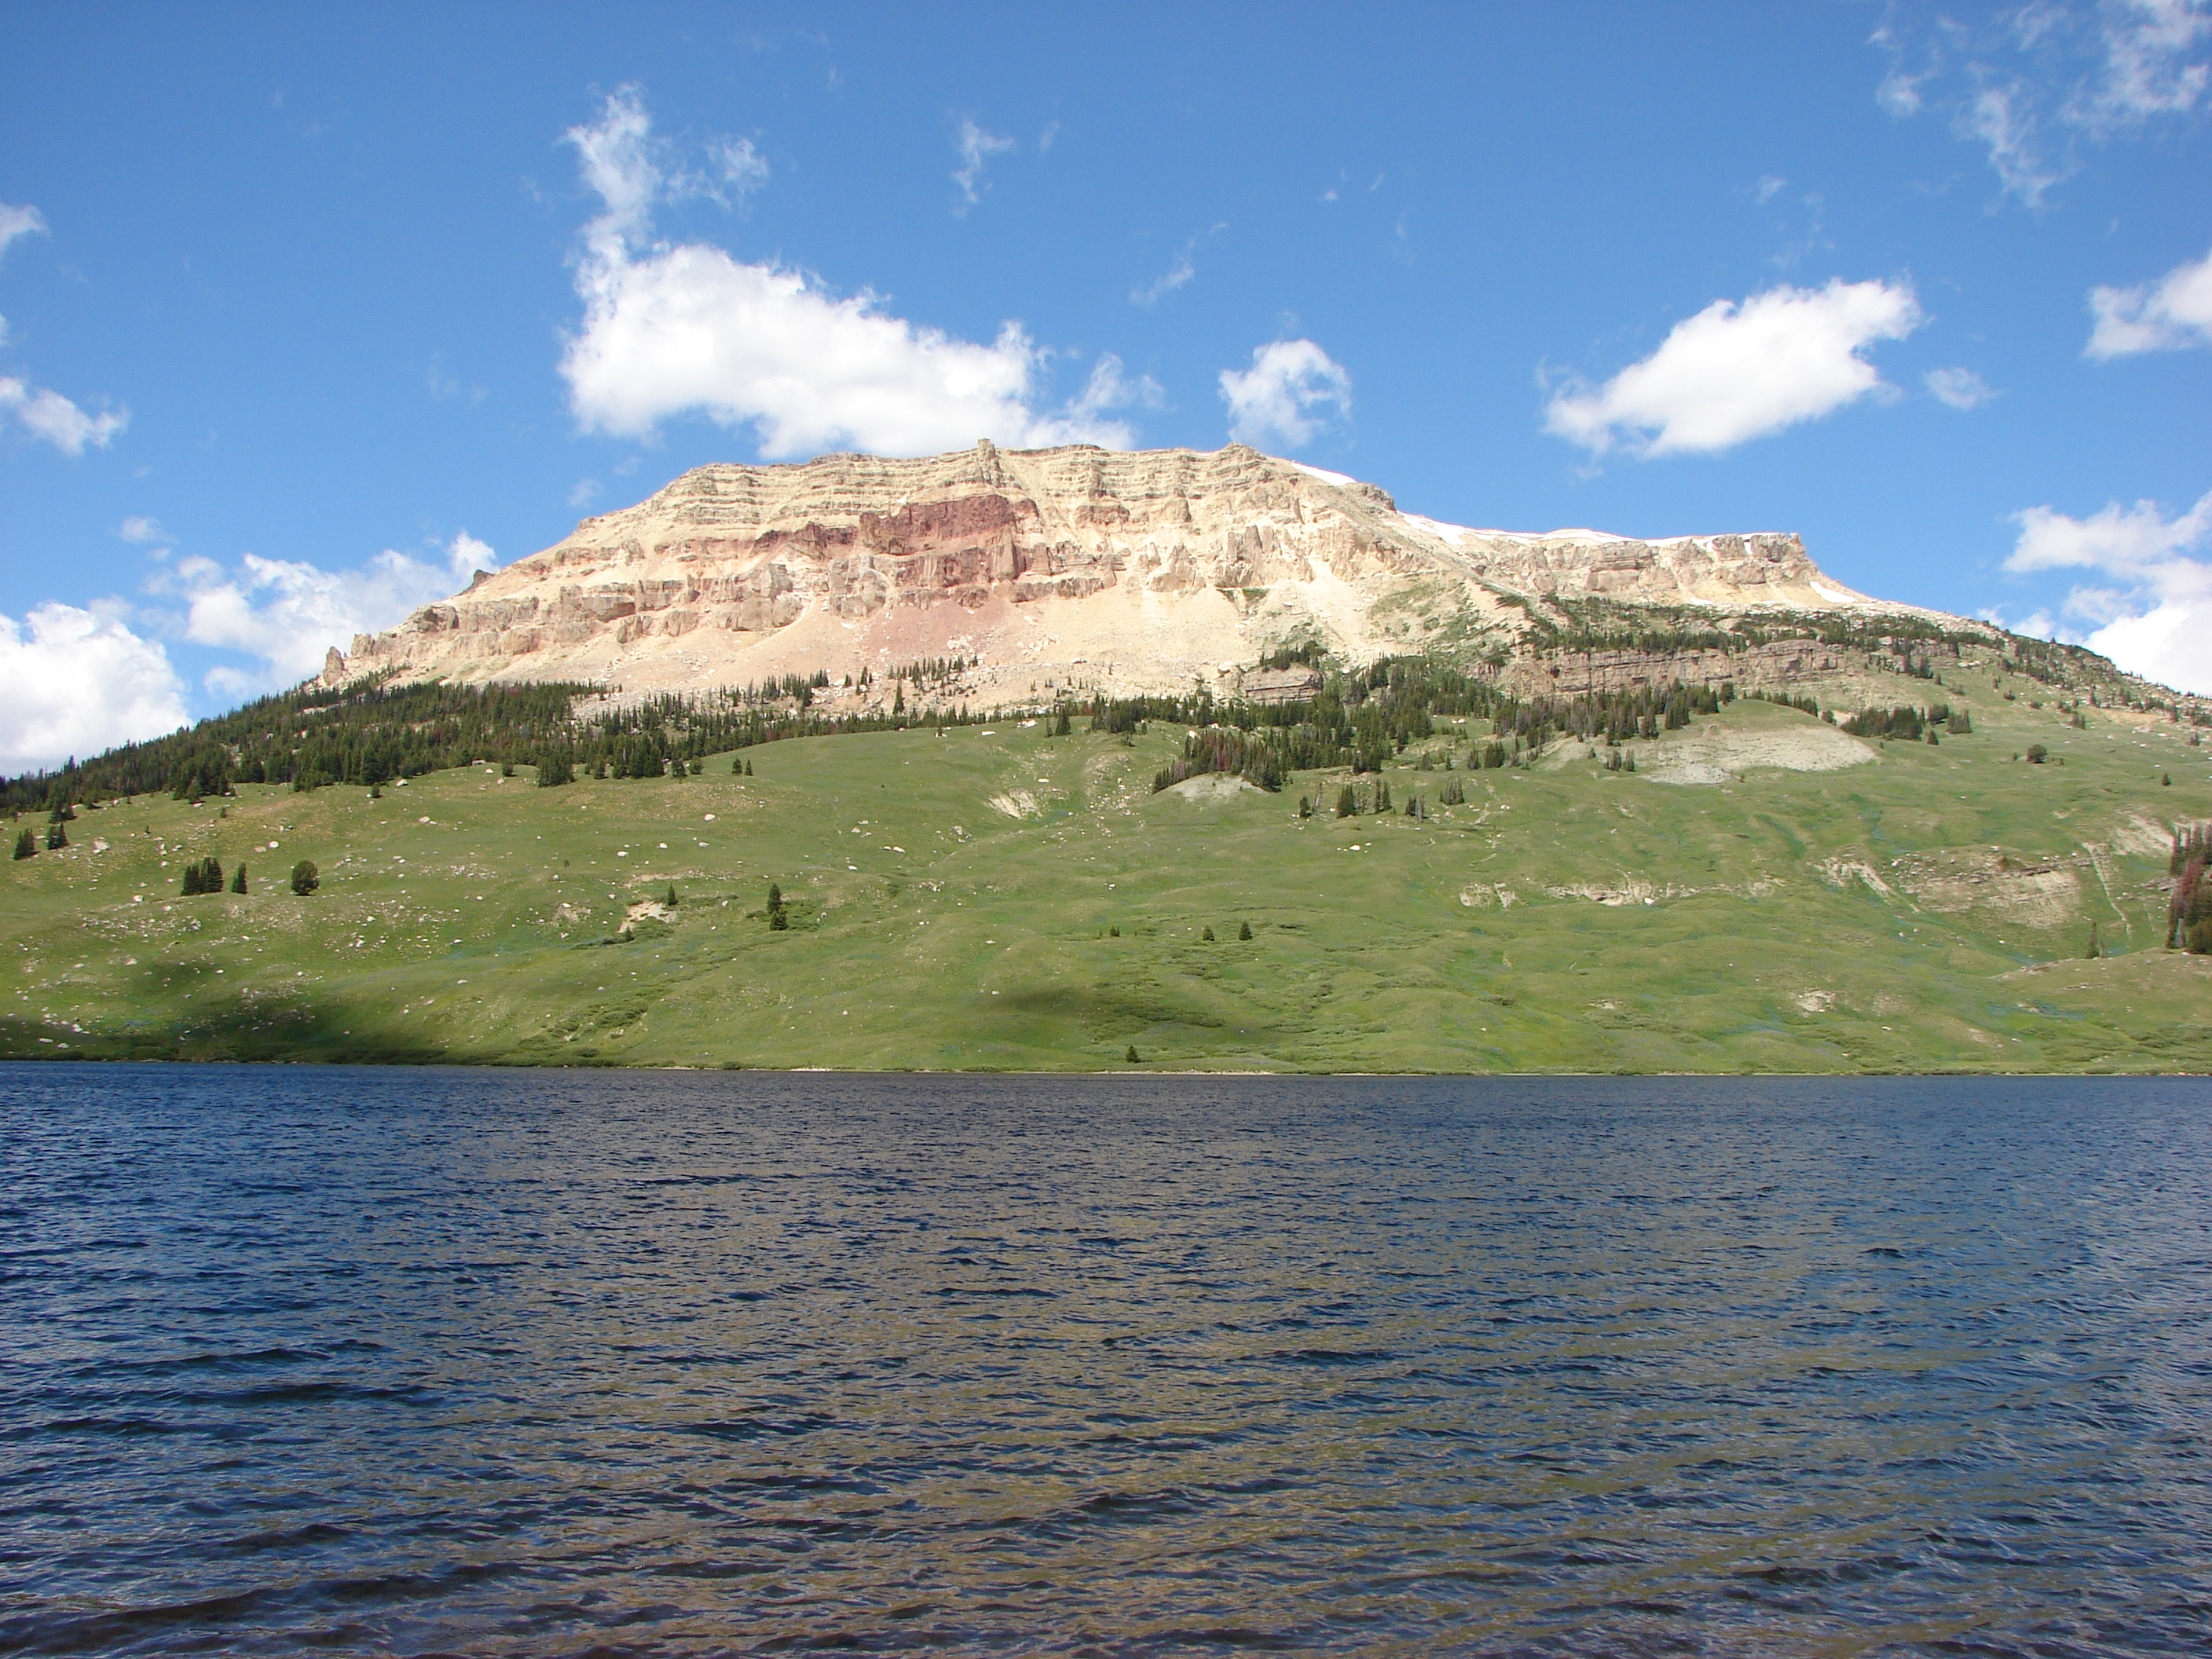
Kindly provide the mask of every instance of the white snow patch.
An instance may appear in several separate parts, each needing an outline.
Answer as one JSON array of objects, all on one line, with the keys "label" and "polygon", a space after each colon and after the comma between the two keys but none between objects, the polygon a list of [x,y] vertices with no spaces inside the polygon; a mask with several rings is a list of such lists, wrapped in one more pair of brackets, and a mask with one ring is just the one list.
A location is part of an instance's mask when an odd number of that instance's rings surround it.
[{"label": "white snow patch", "polygon": [[1453,525],[1414,514],[1401,513],[1398,515],[1406,523],[1419,531],[1443,540],[1449,544],[1455,544],[1466,537],[1480,533],[1467,527]]},{"label": "white snow patch", "polygon": [[1284,458],[1275,458],[1321,481],[1340,487],[1354,485],[1358,481],[1351,477]]},{"label": "white snow patch", "polygon": [[1817,580],[1813,580],[1808,583],[1816,594],[1831,604],[1842,605],[1852,605],[1859,602],[1854,595],[1829,586]]}]

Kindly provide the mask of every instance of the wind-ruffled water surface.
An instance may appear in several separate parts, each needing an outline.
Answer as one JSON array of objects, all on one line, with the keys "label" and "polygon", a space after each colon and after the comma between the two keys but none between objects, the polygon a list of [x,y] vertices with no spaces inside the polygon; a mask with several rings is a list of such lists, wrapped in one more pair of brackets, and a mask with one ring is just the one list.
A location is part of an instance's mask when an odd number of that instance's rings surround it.
[{"label": "wind-ruffled water surface", "polygon": [[1328,1079],[801,1075],[42,1065],[0,1069],[0,1651],[624,1655],[900,1650],[1115,1655],[1261,1650],[1493,1655],[2201,1655],[2212,1646],[2212,1086],[2203,1080]]}]

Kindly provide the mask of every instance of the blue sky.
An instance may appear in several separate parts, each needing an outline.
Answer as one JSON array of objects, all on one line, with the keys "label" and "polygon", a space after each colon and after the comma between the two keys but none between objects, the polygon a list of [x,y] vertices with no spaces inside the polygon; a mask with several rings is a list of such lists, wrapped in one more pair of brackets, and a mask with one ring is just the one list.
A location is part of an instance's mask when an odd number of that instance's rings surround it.
[{"label": "blue sky", "polygon": [[1863,590],[2092,641],[2145,672],[2212,691],[2212,0],[1964,7],[1768,0],[1742,6],[775,6],[205,8],[16,5],[0,18],[0,771],[155,732],[314,671],[323,651],[703,462],[1068,440],[1214,449],[1232,436],[1383,484],[1406,509],[1462,525],[1647,534],[1795,529],[1830,573]]}]

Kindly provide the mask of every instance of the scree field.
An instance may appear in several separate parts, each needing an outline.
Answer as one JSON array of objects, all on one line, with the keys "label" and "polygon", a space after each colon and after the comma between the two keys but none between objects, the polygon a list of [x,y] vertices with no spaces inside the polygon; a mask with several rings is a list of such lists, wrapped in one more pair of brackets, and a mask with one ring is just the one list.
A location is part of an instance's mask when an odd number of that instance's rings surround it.
[{"label": "scree field", "polygon": [[[1213,777],[1154,794],[1154,772],[1182,750],[1183,728],[1053,737],[1044,720],[795,740],[747,749],[750,778],[718,757],[702,776],[538,787],[482,765],[384,789],[251,787],[196,805],[153,796],[78,812],[66,847],[8,864],[0,945],[0,1049],[9,1056],[859,1068],[1330,1071],[2212,1071],[2212,959],[2164,949],[2170,831],[2212,815],[2206,753],[2162,718],[2091,710],[2086,729],[1990,691],[1966,698],[1977,730],[1934,744],[1892,741],[1847,769],[1807,773],[1753,764],[1761,741],[1814,721],[1792,708],[1746,701],[1637,750],[1638,772],[1611,772],[1576,744],[1528,769],[1419,770],[1415,750],[1384,774],[1394,810],[1336,817],[1345,773],[1298,775],[1279,795]],[[1670,744],[1738,757],[1732,778],[1701,785],[1659,781]],[[247,866],[247,893],[179,896],[188,862]],[[1470,720],[1424,747],[1462,759],[1488,723]],[[320,890],[296,896],[287,876],[302,858],[319,866]],[[770,927],[771,883],[789,925]]]}]

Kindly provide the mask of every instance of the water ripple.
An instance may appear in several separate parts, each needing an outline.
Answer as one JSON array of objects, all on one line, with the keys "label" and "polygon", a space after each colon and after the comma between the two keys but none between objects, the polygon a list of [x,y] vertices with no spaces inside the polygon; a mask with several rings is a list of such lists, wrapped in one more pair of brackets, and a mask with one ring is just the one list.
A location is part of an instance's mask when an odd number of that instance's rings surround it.
[{"label": "water ripple", "polygon": [[45,1066],[0,1068],[0,1651],[479,1655],[1421,1653],[1488,1659],[1897,1655],[2090,1659],[2212,1652],[2212,1091],[2203,1081],[982,1079]]}]

